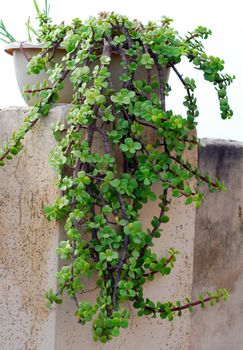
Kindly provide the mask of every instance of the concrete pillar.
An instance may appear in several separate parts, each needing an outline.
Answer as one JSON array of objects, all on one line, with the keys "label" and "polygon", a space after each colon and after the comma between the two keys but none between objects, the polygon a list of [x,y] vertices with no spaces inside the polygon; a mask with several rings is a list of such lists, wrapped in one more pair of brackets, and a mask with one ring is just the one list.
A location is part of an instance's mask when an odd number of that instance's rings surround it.
[{"label": "concrete pillar", "polygon": [[[50,169],[48,162],[48,154],[54,143],[51,136],[50,127],[51,123],[63,118],[69,106],[57,106],[51,111],[50,116],[38,122],[26,140],[26,146],[16,159],[8,163],[6,167],[0,169],[0,236],[1,248],[0,253],[1,265],[0,314],[0,334],[2,350],[70,350],[91,349],[135,350],[139,349],[188,350],[190,329],[190,316],[187,310],[181,318],[177,318],[172,322],[147,317],[137,318],[135,311],[131,307],[132,318],[128,329],[124,330],[121,335],[105,345],[93,342],[91,332],[91,323],[84,327],[78,324],[73,314],[74,310],[72,302],[64,298],[64,303],[49,313],[45,307],[44,290],[51,287],[55,287],[55,271],[59,268],[55,250],[58,241],[63,235],[62,229],[58,224],[46,222],[42,210],[45,204],[52,201],[56,195],[55,186],[55,175]],[[164,233],[161,238],[156,241],[154,249],[160,256],[166,255],[168,248],[173,247],[178,249],[181,253],[170,276],[158,277],[152,282],[147,283],[145,295],[152,298],[156,301],[181,300],[191,295],[192,282],[193,249],[195,229],[195,207],[184,205],[184,199],[173,200],[170,213],[171,221],[165,225]],[[27,109],[14,108],[0,111],[0,138],[1,142],[15,129],[20,125]],[[147,205],[142,211],[142,219],[145,227],[154,215],[158,214],[158,201]],[[97,292],[94,281],[88,281],[87,286],[87,291],[80,296],[88,300],[95,299]],[[185,155],[192,163],[197,164],[197,153],[195,149],[192,153]],[[160,192],[159,186],[155,191]]]},{"label": "concrete pillar", "polygon": [[[54,145],[50,129],[52,123],[63,117],[67,107],[57,107],[51,112],[49,117],[40,121],[26,139],[26,146],[15,159],[7,163],[5,167],[0,167],[0,346],[1,350],[53,350],[55,345],[55,313],[49,313],[46,307],[44,297],[45,290],[50,287],[55,287],[55,272],[58,266],[58,260],[54,250],[58,243],[60,228],[58,224],[46,222],[42,210],[47,203],[53,200],[56,195],[55,186],[55,174],[51,169],[48,163],[48,153]],[[11,108],[0,111],[0,144],[7,140],[8,136],[21,125],[29,110],[25,108]]]},{"label": "concrete pillar", "polygon": [[224,193],[212,194],[206,191],[205,202],[196,214],[196,229],[194,262],[193,293],[194,299],[202,292],[208,290],[212,291],[221,287],[229,289],[230,295],[226,303],[221,303],[213,307],[206,306],[204,311],[197,309],[192,313],[191,350],[239,350],[243,348],[242,316],[243,308],[243,299],[242,295],[243,285],[243,172],[243,143],[232,141],[203,139],[199,154],[199,166],[202,172],[208,170],[210,175],[217,177],[226,184],[228,191]]}]

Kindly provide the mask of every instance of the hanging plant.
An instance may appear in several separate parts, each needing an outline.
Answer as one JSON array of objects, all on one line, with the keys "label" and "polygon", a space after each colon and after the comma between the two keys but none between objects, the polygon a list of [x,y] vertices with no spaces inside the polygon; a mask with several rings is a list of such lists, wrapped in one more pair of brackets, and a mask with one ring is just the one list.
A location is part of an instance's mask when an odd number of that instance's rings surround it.
[{"label": "hanging plant", "polygon": [[[76,306],[75,316],[82,325],[92,320],[93,338],[104,343],[119,334],[120,329],[128,326],[129,313],[124,303],[129,300],[137,310],[139,316],[147,315],[172,320],[176,314],[181,315],[182,310],[227,298],[227,291],[222,289],[192,302],[188,299],[186,304],[176,301],[156,302],[144,297],[143,290],[144,284],[160,275],[169,275],[175,264],[177,249],[170,249],[167,256],[157,256],[153,251],[154,242],[161,234],[163,227],[169,220],[169,208],[173,197],[185,199],[185,205],[194,204],[198,207],[204,198],[199,186],[206,183],[211,192],[224,190],[224,184],[203,174],[183,157],[184,151],[192,149],[199,144],[195,131],[199,113],[195,96],[196,82],[182,75],[177,68],[182,59],[186,59],[203,74],[205,80],[214,85],[219,102],[221,117],[228,120],[233,114],[228,102],[227,88],[235,78],[223,73],[224,63],[220,58],[207,55],[202,43],[212,32],[202,26],[181,38],[171,25],[171,19],[164,18],[159,22],[150,22],[146,25],[113,13],[101,13],[98,18],[91,18],[84,22],[77,18],[69,25],[53,25],[48,17],[39,13],[40,28],[37,35],[45,47],[28,63],[28,73],[35,74],[46,68],[51,83],[40,82],[37,88],[26,87],[26,96],[34,96],[36,101],[22,127],[12,135],[0,152],[0,165],[20,152],[25,135],[39,120],[47,116],[51,108],[58,100],[59,91],[63,89],[65,77],[69,77],[73,87],[73,102],[64,122],[56,125],[52,131],[58,146],[50,153],[50,164],[58,173],[57,187],[61,194],[52,205],[45,208],[45,214],[48,220],[65,221],[66,240],[60,242],[57,252],[65,264],[57,274],[58,291],[49,290],[46,295],[49,304],[62,303],[62,294],[66,291]],[[186,115],[179,115],[166,108],[166,99],[171,89],[168,83],[168,70],[175,74],[184,87]],[[159,199],[160,215],[151,218],[151,226],[144,227],[141,222],[140,211],[147,202]],[[87,278],[95,278],[99,291],[96,301],[92,304],[80,297]],[[53,53],[60,46],[66,49],[66,54],[61,63],[55,63],[51,69],[46,67],[53,61]],[[113,61],[118,59],[121,72],[117,78],[112,69]],[[154,193],[154,184],[161,184],[161,193]],[[102,142],[103,150],[94,146],[98,137]]]}]

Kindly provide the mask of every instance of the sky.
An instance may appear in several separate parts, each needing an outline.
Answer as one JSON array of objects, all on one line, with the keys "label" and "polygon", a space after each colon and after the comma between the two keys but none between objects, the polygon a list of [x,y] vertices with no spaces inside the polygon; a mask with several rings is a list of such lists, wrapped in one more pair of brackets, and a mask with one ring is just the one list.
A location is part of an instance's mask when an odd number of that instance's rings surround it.
[{"label": "sky", "polygon": [[[73,18],[78,17],[85,19],[91,15],[95,16],[101,11],[114,11],[134,19],[135,18],[145,23],[149,20],[158,20],[163,16],[174,18],[174,27],[182,36],[201,25],[211,29],[213,33],[205,42],[207,53],[225,59],[225,71],[229,74],[237,77],[229,89],[229,98],[234,114],[231,120],[221,120],[216,93],[208,82],[204,82],[201,73],[192,68],[185,62],[179,63],[178,68],[184,77],[188,76],[198,80],[197,96],[200,113],[197,130],[199,137],[218,138],[243,141],[243,41],[242,37],[243,33],[242,6],[240,0],[223,1],[215,0],[204,0],[200,2],[196,0],[173,0],[169,1],[155,0],[118,0],[51,0],[51,15],[56,24],[64,20],[67,24]],[[35,18],[35,14],[32,0],[7,0],[1,6],[0,17],[5,23],[12,35],[19,41],[23,41],[27,39],[25,24],[27,17]],[[0,44],[0,75],[1,79],[0,90],[0,109],[12,106],[26,106],[16,83],[12,57],[4,52],[4,45]],[[184,93],[183,88],[171,71],[169,82],[172,86],[173,92],[167,102],[167,109],[173,109],[176,113],[184,114],[184,108],[182,104]],[[40,7],[44,8],[44,0],[39,0]]]}]

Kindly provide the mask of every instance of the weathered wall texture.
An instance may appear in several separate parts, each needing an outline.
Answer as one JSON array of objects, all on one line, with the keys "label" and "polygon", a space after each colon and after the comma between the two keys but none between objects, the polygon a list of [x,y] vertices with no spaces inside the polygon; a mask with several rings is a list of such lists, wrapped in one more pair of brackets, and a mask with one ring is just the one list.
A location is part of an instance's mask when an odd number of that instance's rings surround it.
[{"label": "weathered wall texture", "polygon": [[[51,171],[47,161],[49,150],[54,146],[49,129],[52,122],[63,117],[68,106],[54,107],[49,117],[37,124],[27,139],[27,146],[16,159],[0,170],[0,253],[1,265],[0,276],[1,280],[0,297],[0,350],[65,350],[96,349],[133,350],[140,349],[187,350],[189,345],[190,323],[189,313],[184,313],[182,317],[177,319],[172,323],[159,319],[137,318],[134,311],[129,330],[123,332],[121,336],[105,346],[97,343],[93,343],[89,324],[86,328],[78,325],[73,314],[73,305],[67,300],[53,312],[49,314],[45,307],[43,296],[45,289],[55,286],[54,274],[58,264],[55,249],[58,240],[63,234],[61,228],[54,224],[45,221],[41,208],[55,197],[54,183],[56,175]],[[156,242],[155,249],[160,255],[165,255],[168,248],[173,246],[181,251],[173,272],[170,276],[158,278],[146,285],[146,294],[156,300],[166,300],[170,298],[172,302],[190,295],[192,286],[193,247],[195,228],[195,210],[193,206],[185,207],[183,200],[178,200],[172,204],[171,213],[171,221],[167,225],[164,235]],[[0,137],[1,143],[15,129],[20,125],[23,118],[26,113],[26,109],[0,110]],[[142,214],[144,225],[157,213],[156,203],[149,203]],[[84,294],[80,297],[91,299],[95,297],[97,290]],[[195,150],[190,156],[192,163],[197,164],[197,154]],[[86,286],[88,291],[95,286],[90,283]]]},{"label": "weathered wall texture", "polygon": [[[131,308],[132,318],[128,329],[122,331],[121,336],[104,345],[93,343],[90,324],[84,327],[77,324],[73,316],[74,312],[74,307],[73,303],[66,299],[64,303],[57,309],[56,338],[56,346],[55,350],[74,350],[87,349],[99,350],[103,349],[108,350],[146,350],[150,349],[157,350],[187,350],[189,345],[190,323],[190,314],[186,311],[181,318],[176,318],[173,322],[147,317],[140,317],[136,316],[136,310]],[[164,235],[156,241],[154,250],[161,256],[168,256],[167,249],[171,247],[176,247],[181,253],[178,257],[175,267],[170,276],[160,277],[158,275],[154,281],[147,283],[144,294],[156,301],[163,300],[169,300],[174,301],[183,299],[187,296],[191,296],[192,282],[193,248],[195,221],[195,210],[193,206],[184,208],[184,201],[178,201],[172,205],[170,214],[171,220],[167,225]],[[152,216],[158,215],[158,203],[154,202],[147,205],[142,214],[144,225],[150,220]],[[86,300],[94,300],[98,290],[94,290],[80,296]],[[96,286],[89,283],[86,290],[92,290]],[[197,160],[194,153],[193,161]]]},{"label": "weathered wall texture", "polygon": [[[193,276],[193,299],[197,298],[198,294],[221,287],[227,288],[231,294],[227,303],[221,303],[213,308],[206,306],[205,312],[198,308],[192,314],[192,325],[190,330],[190,317],[188,311],[171,323],[158,319],[138,318],[131,308],[133,314],[129,328],[118,338],[106,345],[94,344],[90,330],[90,323],[86,328],[78,325],[73,314],[73,304],[65,299],[64,303],[51,312],[46,309],[44,298],[44,291],[50,287],[55,288],[55,272],[58,268],[58,261],[55,251],[59,239],[64,236],[60,225],[46,222],[42,210],[43,206],[55,198],[55,175],[48,163],[48,154],[53,145],[49,124],[62,119],[69,106],[57,106],[52,111],[49,117],[38,123],[27,137],[27,145],[19,155],[0,170],[0,350],[78,350],[82,349],[131,350],[145,349],[164,350],[241,350],[243,346],[242,316],[243,306],[243,149],[243,143],[218,140],[203,140],[199,153],[199,166],[202,172],[208,170],[210,174],[224,181],[228,189],[227,193],[209,194],[206,189],[205,203],[197,210],[195,223],[195,209],[191,206],[185,208],[182,200],[174,202],[171,209],[171,219],[163,236],[157,241],[154,250],[164,256],[168,247],[173,246],[181,251],[174,270],[170,276],[158,278],[146,285],[146,294],[156,300],[175,300],[190,296]],[[7,110],[0,110],[0,145],[15,130],[20,126],[28,110],[24,108],[12,108]],[[144,225],[157,213],[156,203],[149,203],[142,213]],[[92,281],[87,284],[87,292],[80,297],[90,300],[95,298],[97,291]],[[197,156],[195,152],[189,156],[196,165]],[[194,274],[192,270],[193,259],[194,248]],[[195,248],[193,246],[196,226]]]},{"label": "weathered wall texture", "polygon": [[[0,350],[54,350],[55,328],[55,315],[47,310],[44,299],[44,292],[49,287],[55,287],[55,279],[54,274],[57,268],[58,263],[55,251],[60,230],[58,224],[46,222],[41,208],[55,198],[55,175],[48,163],[48,152],[54,146],[50,130],[50,124],[62,117],[66,107],[58,107],[50,113],[50,117],[41,121],[26,138],[27,145],[16,158],[8,162],[4,168],[0,167]],[[15,130],[20,126],[27,112],[25,108],[12,108],[7,110],[0,110],[0,145]]]},{"label": "weathered wall texture", "polygon": [[202,172],[208,170],[210,175],[215,176],[224,181],[228,190],[226,193],[211,194],[207,192],[205,202],[196,214],[196,230],[194,264],[193,293],[195,299],[199,294],[208,290],[212,291],[220,287],[228,288],[230,295],[228,301],[213,307],[207,306],[203,312],[199,307],[192,315],[191,343],[190,350],[243,350],[243,224],[243,143],[229,141],[204,139],[199,152],[199,165]]}]

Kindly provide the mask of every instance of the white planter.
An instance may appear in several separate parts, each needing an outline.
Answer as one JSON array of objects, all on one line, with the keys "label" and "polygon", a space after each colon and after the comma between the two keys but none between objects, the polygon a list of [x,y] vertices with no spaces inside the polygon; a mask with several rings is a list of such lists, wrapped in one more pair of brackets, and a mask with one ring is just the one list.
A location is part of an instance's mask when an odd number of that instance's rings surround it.
[{"label": "white planter", "polygon": [[[44,70],[37,74],[28,75],[26,72],[26,68],[29,60],[40,52],[43,46],[40,44],[35,44],[26,42],[22,43],[20,42],[16,42],[10,44],[4,51],[13,56],[15,72],[17,81],[21,95],[25,86],[26,86],[29,82],[30,86],[34,85],[38,82],[42,82],[46,80],[48,84],[48,75]],[[64,81],[64,89],[59,92],[59,103],[72,103],[72,98],[73,92],[71,83],[67,77]],[[54,58],[59,63],[65,54],[65,49],[61,48],[58,48],[55,53]],[[23,98],[28,106],[32,106],[34,103],[34,99],[27,100],[24,96]]]},{"label": "white planter", "polygon": [[[29,60],[40,52],[42,48],[42,44],[36,44],[25,42],[16,42],[11,44],[4,50],[9,54],[13,56],[14,62],[15,72],[17,81],[21,94],[27,84],[34,85],[38,82],[43,82],[44,79],[48,82],[48,76],[44,70],[40,74],[34,75],[36,74],[28,75],[26,72],[26,68]],[[117,90],[122,87],[122,83],[119,79],[119,77],[122,73],[122,69],[120,65],[121,61],[120,57],[117,53],[112,53],[111,67],[110,68],[111,74],[111,78],[113,83],[113,87]],[[73,98],[73,90],[72,85],[68,76],[64,81],[64,89],[59,92],[59,98],[58,103],[71,103]],[[135,79],[146,79],[146,71],[144,67],[140,66],[137,70],[135,74]],[[58,62],[60,62],[65,54],[65,49],[60,47],[56,51],[53,58]],[[165,81],[168,81],[169,75],[169,68],[164,68],[163,73]],[[28,106],[32,106],[34,103],[34,98],[28,100],[24,96],[25,101]],[[158,75],[155,67],[152,67],[152,74]],[[95,66],[96,62],[91,64],[91,69]]]}]

